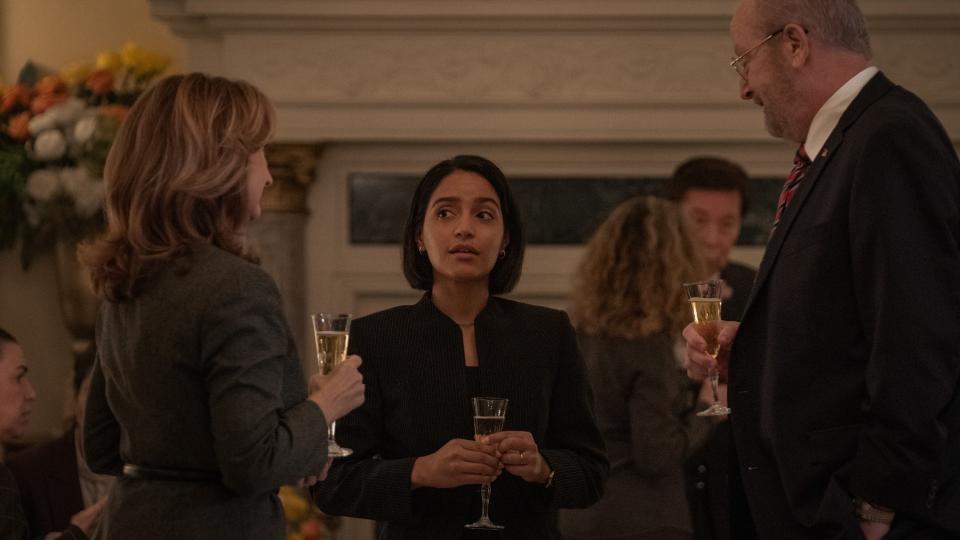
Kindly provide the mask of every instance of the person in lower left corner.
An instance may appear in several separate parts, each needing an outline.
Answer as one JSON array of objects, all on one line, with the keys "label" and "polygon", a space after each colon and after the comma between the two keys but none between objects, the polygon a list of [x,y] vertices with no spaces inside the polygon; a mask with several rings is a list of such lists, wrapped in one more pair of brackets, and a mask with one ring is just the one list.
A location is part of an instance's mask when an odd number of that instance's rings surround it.
[{"label": "person in lower left corner", "polygon": [[58,439],[20,451],[8,459],[7,465],[15,478],[21,494],[23,507],[30,529],[32,538],[54,538],[73,539],[90,537],[98,522],[114,477],[93,473],[88,467],[84,457],[82,439],[84,410],[89,387],[88,375],[96,353],[92,349],[75,358],[73,381],[74,405],[75,414],[70,426]]},{"label": "person in lower left corner", "polygon": [[[24,434],[29,417],[32,402],[36,399],[36,393],[30,381],[27,377],[28,369],[25,363],[22,349],[13,336],[8,332],[0,328],[0,444],[15,439]],[[7,540],[24,540],[29,538],[29,527],[22,505],[20,493],[14,477],[5,464],[0,463],[0,538]]]}]

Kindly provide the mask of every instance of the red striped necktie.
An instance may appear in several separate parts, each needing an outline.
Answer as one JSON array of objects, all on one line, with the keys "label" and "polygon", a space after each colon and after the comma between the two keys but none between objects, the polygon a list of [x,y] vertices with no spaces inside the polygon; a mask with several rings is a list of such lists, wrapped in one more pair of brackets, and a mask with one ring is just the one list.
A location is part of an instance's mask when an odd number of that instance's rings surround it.
[{"label": "red striped necktie", "polygon": [[785,182],[779,198],[774,220],[773,226],[771,230],[771,236],[780,222],[783,214],[796,192],[811,162],[805,151],[804,146],[801,144],[796,153],[793,163],[793,167]]}]

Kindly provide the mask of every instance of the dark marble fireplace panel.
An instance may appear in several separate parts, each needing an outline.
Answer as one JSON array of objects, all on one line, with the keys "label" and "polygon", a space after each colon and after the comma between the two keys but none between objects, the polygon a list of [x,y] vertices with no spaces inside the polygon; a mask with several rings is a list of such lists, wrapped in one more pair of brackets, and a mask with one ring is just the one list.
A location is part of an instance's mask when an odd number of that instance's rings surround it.
[{"label": "dark marble fireplace panel", "polygon": [[[616,205],[632,196],[661,194],[667,180],[663,177],[517,177],[510,180],[527,228],[527,240],[529,244],[573,245],[585,243],[596,228]],[[356,245],[400,243],[409,205],[419,178],[405,175],[354,173],[348,176],[350,213],[350,242]],[[750,186],[751,209],[745,219],[738,245],[761,246],[765,244],[782,180],[768,178],[754,178]]]}]

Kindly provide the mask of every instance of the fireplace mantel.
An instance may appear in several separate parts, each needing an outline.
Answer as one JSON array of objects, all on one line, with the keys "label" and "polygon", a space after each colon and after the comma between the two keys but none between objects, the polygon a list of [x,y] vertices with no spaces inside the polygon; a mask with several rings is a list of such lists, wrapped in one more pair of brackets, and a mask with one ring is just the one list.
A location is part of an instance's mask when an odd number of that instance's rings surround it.
[{"label": "fireplace mantel", "polygon": [[[737,80],[727,66],[730,49],[727,28],[733,0],[308,0],[151,0],[152,12],[187,41],[190,68],[246,79],[264,90],[276,104],[280,121],[278,138],[287,141],[549,141],[606,142],[767,141],[760,114],[736,97]],[[953,134],[960,134],[960,60],[941,51],[960,50],[960,3],[955,0],[862,0],[871,27],[879,64],[895,79],[927,99]]]}]

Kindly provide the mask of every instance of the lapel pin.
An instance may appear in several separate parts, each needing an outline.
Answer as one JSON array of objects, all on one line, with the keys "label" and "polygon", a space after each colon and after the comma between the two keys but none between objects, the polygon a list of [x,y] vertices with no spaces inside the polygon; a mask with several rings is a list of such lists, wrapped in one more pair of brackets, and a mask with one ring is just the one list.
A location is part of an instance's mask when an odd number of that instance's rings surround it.
[{"label": "lapel pin", "polygon": [[825,158],[828,154],[828,149],[824,148],[821,153],[820,156]]}]

